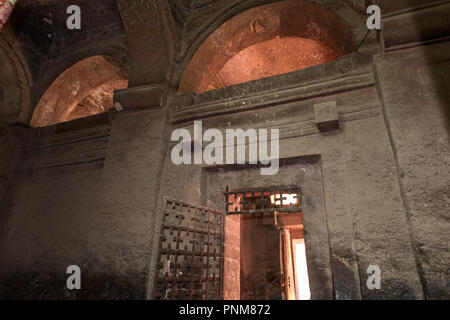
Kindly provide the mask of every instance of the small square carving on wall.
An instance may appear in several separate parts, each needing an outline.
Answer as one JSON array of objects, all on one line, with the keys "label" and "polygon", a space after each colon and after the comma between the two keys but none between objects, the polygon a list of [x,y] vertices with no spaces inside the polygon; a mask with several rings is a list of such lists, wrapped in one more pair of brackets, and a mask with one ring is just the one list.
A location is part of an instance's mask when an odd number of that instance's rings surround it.
[{"label": "small square carving on wall", "polygon": [[315,122],[317,127],[320,132],[328,132],[340,129],[339,123],[339,119],[336,101],[329,101],[331,102],[326,102],[314,105],[315,118]]}]

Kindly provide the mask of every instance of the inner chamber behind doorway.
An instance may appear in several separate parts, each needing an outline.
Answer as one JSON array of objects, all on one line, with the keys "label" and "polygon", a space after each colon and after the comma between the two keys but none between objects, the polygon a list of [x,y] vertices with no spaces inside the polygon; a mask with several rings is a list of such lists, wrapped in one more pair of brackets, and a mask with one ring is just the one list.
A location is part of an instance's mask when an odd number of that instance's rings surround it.
[{"label": "inner chamber behind doorway", "polygon": [[[243,193],[233,193],[228,196],[228,214],[225,220],[225,277],[224,290],[225,298],[248,300],[309,300],[311,296],[309,290],[309,282],[307,270],[302,214],[299,203],[299,195],[295,193],[275,193],[268,191],[255,190]],[[238,287],[239,295],[231,294],[227,291],[236,291]],[[239,270],[239,275],[232,271]]]}]

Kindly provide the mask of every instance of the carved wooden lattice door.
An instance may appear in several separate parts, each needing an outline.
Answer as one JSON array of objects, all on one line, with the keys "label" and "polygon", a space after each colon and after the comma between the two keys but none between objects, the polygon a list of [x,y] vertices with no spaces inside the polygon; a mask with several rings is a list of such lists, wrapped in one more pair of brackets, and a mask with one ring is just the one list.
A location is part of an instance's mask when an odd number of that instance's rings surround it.
[{"label": "carved wooden lattice door", "polygon": [[155,299],[186,300],[223,300],[223,285],[224,243],[224,214],[216,210],[166,198],[161,229],[155,284],[155,290],[154,295]]}]

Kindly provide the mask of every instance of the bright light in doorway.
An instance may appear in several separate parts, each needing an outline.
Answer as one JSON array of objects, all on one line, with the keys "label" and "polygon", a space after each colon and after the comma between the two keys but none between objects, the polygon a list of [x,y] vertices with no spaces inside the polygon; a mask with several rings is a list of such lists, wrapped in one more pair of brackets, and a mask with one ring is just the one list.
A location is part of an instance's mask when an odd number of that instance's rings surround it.
[{"label": "bright light in doorway", "polygon": [[309,280],[307,268],[306,255],[305,244],[303,240],[299,241],[295,241],[294,245],[295,247],[295,257],[296,261],[295,262],[296,294],[297,300],[311,300],[311,294],[309,284]]},{"label": "bright light in doorway", "polygon": [[276,194],[278,195],[271,195],[271,200],[272,204],[279,205],[281,205],[281,200],[283,206],[293,205],[297,205],[298,203],[298,201],[297,194],[282,194],[280,198],[280,194]]}]

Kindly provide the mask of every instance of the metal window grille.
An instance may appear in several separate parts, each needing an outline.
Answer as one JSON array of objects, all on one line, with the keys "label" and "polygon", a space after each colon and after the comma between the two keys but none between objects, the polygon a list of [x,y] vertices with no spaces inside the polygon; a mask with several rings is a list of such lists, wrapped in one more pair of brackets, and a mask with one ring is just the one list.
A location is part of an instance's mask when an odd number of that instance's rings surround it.
[{"label": "metal window grille", "polygon": [[[300,186],[290,186],[286,187],[276,187],[245,190],[234,190],[230,191],[228,186],[225,193],[226,201],[226,215],[247,214],[268,213],[272,212],[295,213],[302,211],[302,190]],[[295,199],[294,204],[291,198]],[[288,198],[286,195],[293,196]]]}]

